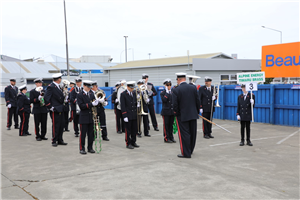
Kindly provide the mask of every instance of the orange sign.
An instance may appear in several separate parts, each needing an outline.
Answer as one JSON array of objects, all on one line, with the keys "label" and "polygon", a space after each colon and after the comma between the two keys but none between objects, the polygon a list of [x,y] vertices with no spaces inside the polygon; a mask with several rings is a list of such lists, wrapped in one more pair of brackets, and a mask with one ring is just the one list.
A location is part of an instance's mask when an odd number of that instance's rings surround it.
[{"label": "orange sign", "polygon": [[273,45],[263,46],[262,49],[262,62],[261,71],[265,71],[265,77],[267,78],[284,77],[300,77],[300,42],[295,42],[293,43],[289,43]]}]

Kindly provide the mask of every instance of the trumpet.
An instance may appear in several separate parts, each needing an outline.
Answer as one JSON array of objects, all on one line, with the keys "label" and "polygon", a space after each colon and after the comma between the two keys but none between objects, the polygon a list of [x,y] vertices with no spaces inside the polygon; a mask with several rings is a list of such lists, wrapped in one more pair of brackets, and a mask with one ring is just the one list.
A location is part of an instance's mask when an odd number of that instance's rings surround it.
[{"label": "trumpet", "polygon": [[100,89],[101,90],[97,90],[95,93],[96,100],[97,98],[100,102],[101,101],[103,102],[101,103],[104,107],[105,105],[103,104],[107,101],[105,101],[104,102],[106,95],[104,91]]},{"label": "trumpet", "polygon": [[44,92],[43,87],[39,86],[41,87],[36,87],[36,89],[35,90],[40,93],[41,97],[40,101],[40,105],[41,107],[45,105],[44,98]]},{"label": "trumpet", "polygon": [[[211,105],[212,105],[211,110],[211,115],[210,119],[212,120],[213,106],[215,107],[221,107],[219,104],[219,100],[218,95],[219,97],[219,92],[220,84],[216,84],[214,85],[213,96],[215,96],[217,98],[217,102],[215,106],[214,106],[214,102],[212,100]],[[216,87],[218,87],[217,89],[216,91]]]}]

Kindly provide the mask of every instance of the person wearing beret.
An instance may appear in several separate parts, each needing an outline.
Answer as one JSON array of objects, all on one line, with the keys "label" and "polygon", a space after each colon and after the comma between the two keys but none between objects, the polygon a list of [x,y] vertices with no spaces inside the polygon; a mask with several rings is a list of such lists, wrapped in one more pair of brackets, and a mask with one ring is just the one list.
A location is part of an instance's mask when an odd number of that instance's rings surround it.
[{"label": "person wearing beret", "polygon": [[[43,102],[45,90],[43,89],[42,88],[42,82],[43,84],[42,78],[38,78],[34,80],[36,87],[30,91],[30,103],[34,104],[33,105],[32,113],[34,116],[34,121],[36,140],[39,141],[46,140],[49,139],[44,136],[46,136],[47,128],[47,116],[48,110],[46,106],[41,102]],[[41,91],[37,91],[37,89],[41,88]]]},{"label": "person wearing beret", "polygon": [[252,146],[254,146],[253,145],[250,139],[250,125],[252,118],[251,104],[255,105],[255,96],[256,95],[252,94],[252,99],[250,93],[246,91],[245,85],[243,85],[241,86],[243,93],[238,96],[237,111],[237,118],[240,122],[241,126],[241,139],[240,146],[244,146],[245,136],[245,127],[246,129],[246,137],[247,145]]},{"label": "person wearing beret", "polygon": [[76,110],[77,98],[77,94],[79,94],[83,89],[81,85],[82,85],[82,79],[80,78],[76,78],[78,79],[75,79],[76,84],[77,85],[72,88],[71,87],[70,94],[71,112],[70,123],[73,119],[73,126],[75,133],[75,137],[78,137],[79,133],[78,123],[79,119],[79,112],[76,112],[79,110]]},{"label": "person wearing beret", "polygon": [[8,107],[7,114],[7,130],[11,130],[12,120],[12,116],[14,116],[14,121],[15,129],[17,129],[19,128],[18,123],[18,116],[17,103],[18,87],[16,87],[16,78],[10,78],[10,86],[9,84],[6,88],[5,86],[5,98],[7,109]]},{"label": "person wearing beret", "polygon": [[27,89],[26,85],[22,85],[24,86],[20,86],[20,92],[17,97],[18,114],[19,114],[21,121],[20,123],[19,136],[24,136],[31,135],[28,131],[29,120],[30,112],[30,100],[26,95]]}]

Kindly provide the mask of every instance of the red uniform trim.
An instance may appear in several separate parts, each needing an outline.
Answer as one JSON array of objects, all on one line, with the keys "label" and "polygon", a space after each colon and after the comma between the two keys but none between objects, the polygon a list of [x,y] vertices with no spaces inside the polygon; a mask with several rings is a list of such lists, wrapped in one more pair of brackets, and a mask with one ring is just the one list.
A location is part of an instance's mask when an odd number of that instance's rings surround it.
[{"label": "red uniform trim", "polygon": [[165,120],[163,115],[162,118],[163,116],[163,121],[164,131],[164,135],[165,141],[167,141],[167,137],[165,125]]},{"label": "red uniform trim", "polygon": [[114,109],[115,116],[116,124],[116,131],[118,131],[117,122],[117,118],[116,109]]},{"label": "red uniform trim", "polygon": [[25,108],[21,108],[19,111],[23,110]]},{"label": "red uniform trim", "polygon": [[52,141],[53,141],[54,136],[55,138],[55,123],[54,112],[52,112],[53,128],[53,129],[52,132],[53,130],[52,136],[53,134],[52,138],[53,136]]},{"label": "red uniform trim", "polygon": [[50,104],[49,102],[46,106],[50,105]]},{"label": "red uniform trim", "polygon": [[127,129],[125,127],[125,136],[126,146],[128,146],[127,133]]},{"label": "red uniform trim", "polygon": [[169,97],[165,96],[163,97],[167,98]]},{"label": "red uniform trim", "polygon": [[9,108],[8,108],[7,121],[7,129],[9,126]]},{"label": "red uniform trim", "polygon": [[176,120],[178,131],[178,133],[180,141],[181,152],[183,156],[184,156],[182,144],[181,135],[179,126],[177,117]]},{"label": "red uniform trim", "polygon": [[36,102],[36,99],[34,99],[34,102]]},{"label": "red uniform trim", "polygon": [[126,112],[121,113],[124,114],[128,112]]},{"label": "red uniform trim", "polygon": [[82,140],[81,142],[82,129],[82,124],[80,124],[80,136],[79,140],[81,140],[79,142],[80,146],[80,150],[82,150],[82,142],[81,144]]},{"label": "red uniform trim", "polygon": [[21,134],[23,137],[23,132],[25,120],[25,112],[23,112],[23,121],[21,130]]},{"label": "red uniform trim", "polygon": [[86,103],[87,108],[89,108],[88,105],[88,103]]}]

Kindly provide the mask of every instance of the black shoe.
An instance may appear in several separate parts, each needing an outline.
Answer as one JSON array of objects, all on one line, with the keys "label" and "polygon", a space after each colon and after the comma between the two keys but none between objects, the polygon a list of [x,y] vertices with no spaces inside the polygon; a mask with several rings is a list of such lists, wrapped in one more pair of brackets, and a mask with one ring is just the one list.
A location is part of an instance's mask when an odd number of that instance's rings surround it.
[{"label": "black shoe", "polygon": [[40,139],[44,140],[48,140],[48,138],[44,137]]},{"label": "black shoe", "polygon": [[18,135],[21,136],[27,136],[27,134],[22,134],[24,135]]},{"label": "black shoe", "polygon": [[250,140],[249,142],[247,142],[248,147],[249,146],[253,146],[253,145]]},{"label": "black shoe", "polygon": [[11,128],[9,127],[7,127],[7,130],[11,130]]},{"label": "black shoe", "polygon": [[67,132],[71,131],[67,129],[65,131]]},{"label": "black shoe", "polygon": [[79,137],[79,134],[77,133],[75,133],[75,137]]},{"label": "black shoe", "polygon": [[94,153],[96,152],[92,149],[87,151],[90,153]]},{"label": "black shoe", "polygon": [[175,143],[177,142],[173,139],[169,140],[172,141],[174,143]]},{"label": "black shoe", "polygon": [[168,141],[163,141],[166,143],[174,143],[170,140],[166,140]]},{"label": "black shoe", "polygon": [[19,129],[18,125],[17,127],[16,125],[15,129]]},{"label": "black shoe", "polygon": [[69,143],[62,142],[58,142],[58,145],[67,145]]},{"label": "black shoe", "polygon": [[122,132],[121,131],[117,131],[118,134],[122,134]]},{"label": "black shoe", "polygon": [[182,155],[183,154],[181,154],[176,155],[180,158],[191,158],[191,156],[187,157]]},{"label": "black shoe", "polygon": [[210,137],[208,135],[204,135],[205,140],[206,139],[210,139]]},{"label": "black shoe", "polygon": [[240,144],[240,146],[244,146],[244,141],[241,141]]},{"label": "black shoe", "polygon": [[57,147],[57,143],[52,143],[53,148],[54,147]]},{"label": "black shoe", "polygon": [[30,133],[26,133],[26,135],[32,135]]},{"label": "black shoe", "polygon": [[135,143],[131,146],[138,148],[141,147]]},{"label": "black shoe", "polygon": [[40,138],[36,138],[37,141],[42,141],[42,139]]},{"label": "black shoe", "polygon": [[159,131],[159,129],[158,128],[154,128],[155,131]]},{"label": "black shoe", "polygon": [[214,138],[215,137],[210,134],[209,136],[210,138]]},{"label": "black shoe", "polygon": [[137,137],[141,138],[142,137],[141,134],[137,134]]},{"label": "black shoe", "polygon": [[80,150],[80,154],[87,154],[85,150]]},{"label": "black shoe", "polygon": [[125,133],[125,131],[122,131],[122,133]]},{"label": "black shoe", "polygon": [[152,137],[150,136],[152,135],[149,134],[145,135],[145,137]]},{"label": "black shoe", "polygon": [[103,140],[108,141],[110,140],[106,137],[104,137]]},{"label": "black shoe", "polygon": [[126,148],[130,149],[134,149],[134,147],[130,144],[131,145],[127,145]]}]

